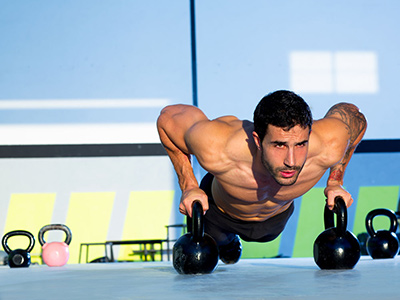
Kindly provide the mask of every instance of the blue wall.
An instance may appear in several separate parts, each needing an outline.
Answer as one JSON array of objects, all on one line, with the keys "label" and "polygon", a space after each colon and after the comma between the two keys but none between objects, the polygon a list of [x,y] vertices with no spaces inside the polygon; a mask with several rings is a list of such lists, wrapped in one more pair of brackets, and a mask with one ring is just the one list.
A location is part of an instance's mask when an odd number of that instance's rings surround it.
[{"label": "blue wall", "polygon": [[[100,99],[114,101],[122,99],[143,100],[165,99],[165,103],[192,103],[190,47],[190,28],[189,1],[161,1],[97,0],[77,1],[43,0],[39,2],[0,0],[0,91],[0,126],[40,124],[124,124],[138,122],[154,123],[161,106],[137,107],[118,106],[113,108],[102,108],[96,101]],[[211,1],[204,0],[196,2],[197,57],[199,106],[212,118],[230,113],[251,120],[254,107],[262,96],[277,89],[292,89],[300,93],[311,105],[315,118],[321,118],[330,106],[336,102],[347,101],[357,104],[367,115],[369,123],[366,139],[398,138],[400,105],[395,95],[399,80],[397,69],[400,62],[400,41],[396,38],[400,22],[396,15],[400,5],[396,0],[379,1],[375,0],[333,1],[275,1],[255,0],[250,2],[234,0]],[[62,100],[94,100],[90,108],[62,108],[57,101]],[[46,109],[42,102],[34,109],[25,106],[21,100],[45,100],[54,107]]]}]

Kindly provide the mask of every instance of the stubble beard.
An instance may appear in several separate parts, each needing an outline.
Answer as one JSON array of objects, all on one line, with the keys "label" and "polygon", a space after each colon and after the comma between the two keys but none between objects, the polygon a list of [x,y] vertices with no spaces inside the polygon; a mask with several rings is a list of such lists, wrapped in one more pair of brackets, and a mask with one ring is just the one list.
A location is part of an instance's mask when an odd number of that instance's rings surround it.
[{"label": "stubble beard", "polygon": [[[268,162],[264,157],[265,156],[261,155],[261,160],[263,165],[271,175],[273,178],[279,185],[284,186],[290,186],[294,184],[295,184],[302,169],[304,165],[304,163],[302,166],[286,167],[272,168],[274,167],[270,164]],[[296,174],[292,177],[288,178],[284,178],[280,177],[280,172],[282,171],[296,171]]]}]

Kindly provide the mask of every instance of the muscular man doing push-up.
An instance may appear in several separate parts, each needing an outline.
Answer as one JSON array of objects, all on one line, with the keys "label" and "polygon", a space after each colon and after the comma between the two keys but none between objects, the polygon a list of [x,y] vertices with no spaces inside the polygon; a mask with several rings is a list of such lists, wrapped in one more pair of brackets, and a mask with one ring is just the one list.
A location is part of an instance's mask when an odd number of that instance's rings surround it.
[{"label": "muscular man doing push-up", "polygon": [[[179,211],[191,217],[193,201],[200,200],[205,212],[204,221],[205,231],[215,239],[219,247],[220,259],[226,263],[234,263],[239,260],[241,253],[241,245],[239,237],[246,241],[268,242],[276,238],[283,230],[294,209],[293,200],[309,191],[320,179],[329,168],[330,173],[325,190],[326,205],[333,209],[335,196],[342,196],[348,207],[353,201],[351,195],[342,188],[344,172],[355,149],[361,140],[366,130],[366,119],[355,105],[346,103],[339,103],[330,108],[324,118],[313,122],[310,108],[301,97],[290,91],[277,91],[262,98],[254,112],[254,122],[239,119],[233,116],[225,116],[210,121],[201,110],[193,106],[185,105],[174,105],[165,107],[158,118],[157,125],[161,141],[169,156],[177,174],[182,193]],[[191,154],[195,156],[202,167],[208,172],[199,185],[194,175],[190,158]]]}]

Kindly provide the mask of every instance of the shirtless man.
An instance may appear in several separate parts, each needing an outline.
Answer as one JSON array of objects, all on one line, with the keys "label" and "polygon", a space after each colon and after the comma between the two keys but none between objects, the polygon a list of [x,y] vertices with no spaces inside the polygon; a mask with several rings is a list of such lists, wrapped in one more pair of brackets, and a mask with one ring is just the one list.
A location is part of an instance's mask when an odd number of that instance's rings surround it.
[{"label": "shirtless man", "polygon": [[[169,156],[177,174],[182,194],[179,209],[181,213],[192,216],[192,201],[200,200],[205,212],[204,221],[205,231],[215,239],[219,247],[220,259],[225,263],[234,263],[239,260],[241,253],[241,245],[239,237],[246,241],[266,242],[275,239],[283,230],[294,209],[293,200],[309,191],[320,179],[329,168],[330,173],[325,190],[326,204],[331,210],[334,206],[334,198],[341,195],[348,207],[354,202],[350,194],[342,188],[344,172],[355,149],[361,140],[366,130],[366,119],[356,106],[346,103],[339,103],[330,108],[324,118],[313,122],[310,109],[301,97],[289,91],[277,91],[262,98],[254,111],[254,123],[246,120],[240,120],[233,116],[225,116],[210,121],[200,109],[187,105],[174,105],[165,107],[158,118],[157,125],[161,141]],[[208,173],[199,185],[194,175],[191,163],[191,155],[195,156],[200,164]]]}]

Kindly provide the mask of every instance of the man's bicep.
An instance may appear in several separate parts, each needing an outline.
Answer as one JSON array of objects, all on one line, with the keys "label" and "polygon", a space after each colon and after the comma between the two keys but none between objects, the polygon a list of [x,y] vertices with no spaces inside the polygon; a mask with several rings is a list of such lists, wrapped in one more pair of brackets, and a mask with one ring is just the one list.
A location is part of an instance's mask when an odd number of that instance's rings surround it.
[{"label": "man's bicep", "polygon": [[324,140],[337,139],[350,138],[350,134],[348,125],[339,118],[331,117],[326,117],[314,122],[312,129],[314,131]]},{"label": "man's bicep", "polygon": [[341,120],[334,118],[325,118],[314,122],[312,131],[313,133],[313,139],[312,139],[314,151],[320,151],[322,161],[325,167],[330,167],[335,164],[343,157],[345,152],[349,146],[350,136],[345,124]]}]

